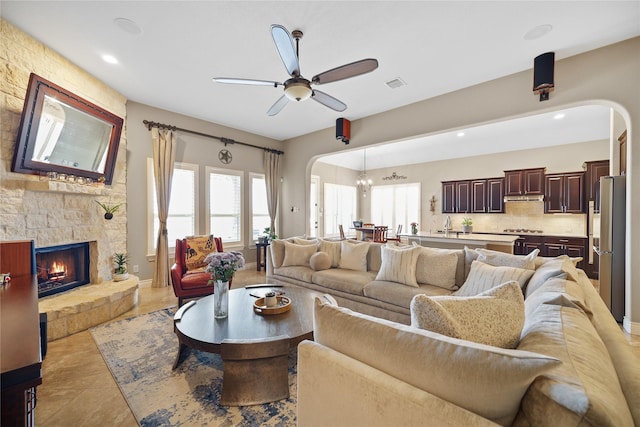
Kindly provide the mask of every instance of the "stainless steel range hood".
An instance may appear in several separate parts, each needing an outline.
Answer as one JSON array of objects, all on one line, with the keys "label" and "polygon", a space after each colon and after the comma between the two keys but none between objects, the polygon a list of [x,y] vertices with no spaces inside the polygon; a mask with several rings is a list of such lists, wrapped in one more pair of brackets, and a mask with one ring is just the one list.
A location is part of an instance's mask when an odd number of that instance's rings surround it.
[{"label": "stainless steel range hood", "polygon": [[544,201],[544,195],[525,195],[521,196],[504,196],[504,202],[540,202]]}]

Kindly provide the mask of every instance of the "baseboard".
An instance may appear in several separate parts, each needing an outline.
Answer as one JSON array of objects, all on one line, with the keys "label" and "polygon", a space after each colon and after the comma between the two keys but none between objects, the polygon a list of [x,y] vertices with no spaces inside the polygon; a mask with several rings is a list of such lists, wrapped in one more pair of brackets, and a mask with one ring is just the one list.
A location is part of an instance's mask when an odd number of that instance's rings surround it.
[{"label": "baseboard", "polygon": [[627,332],[633,335],[640,335],[640,323],[630,321],[628,317],[626,315],[623,319],[623,329]]},{"label": "baseboard", "polygon": [[142,288],[151,287],[152,283],[152,279],[146,279],[144,280],[139,280],[139,288]]}]

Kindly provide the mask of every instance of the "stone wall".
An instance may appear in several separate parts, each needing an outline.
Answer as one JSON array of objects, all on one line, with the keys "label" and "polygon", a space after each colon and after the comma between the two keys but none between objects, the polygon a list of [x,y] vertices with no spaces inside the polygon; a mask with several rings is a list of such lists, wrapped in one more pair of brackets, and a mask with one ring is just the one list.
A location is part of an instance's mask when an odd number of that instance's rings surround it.
[{"label": "stone wall", "polygon": [[[0,20],[0,240],[33,239],[36,248],[85,241],[96,241],[91,261],[95,267],[91,276],[92,283],[98,283],[111,278],[113,252],[127,252],[126,185],[126,120],[120,143],[112,186],[97,187],[68,183],[41,180],[38,176],[11,172],[11,163],[30,73],[37,74],[121,117],[126,119],[126,98],[46,46],[18,29],[6,21]],[[95,200],[110,204],[122,204],[112,220],[104,220],[103,211]]]}]

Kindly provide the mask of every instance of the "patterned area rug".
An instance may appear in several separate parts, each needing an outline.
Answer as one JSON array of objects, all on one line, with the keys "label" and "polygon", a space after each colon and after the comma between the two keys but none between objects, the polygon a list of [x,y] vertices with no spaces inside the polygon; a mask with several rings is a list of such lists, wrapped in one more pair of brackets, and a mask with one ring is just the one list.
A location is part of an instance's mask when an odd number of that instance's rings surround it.
[{"label": "patterned area rug", "polygon": [[219,355],[189,349],[177,369],[172,372],[172,367],[178,347],[178,342],[173,330],[173,317],[175,307],[91,328],[90,332],[138,422],[144,426],[294,426],[296,422],[296,398],[297,394],[296,371],[297,356],[294,349],[289,355],[289,375],[290,395],[289,399],[266,404],[241,407],[224,407],[219,405],[222,383],[222,361]]}]

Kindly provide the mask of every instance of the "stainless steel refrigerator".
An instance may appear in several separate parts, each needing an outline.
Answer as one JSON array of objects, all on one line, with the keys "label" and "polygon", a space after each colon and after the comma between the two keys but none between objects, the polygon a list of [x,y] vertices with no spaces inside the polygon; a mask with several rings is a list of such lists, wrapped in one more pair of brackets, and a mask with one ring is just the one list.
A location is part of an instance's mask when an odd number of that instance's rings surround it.
[{"label": "stainless steel refrigerator", "polygon": [[[626,235],[625,216],[626,209],[625,176],[605,176],[600,178],[600,214],[595,219],[596,230],[594,230],[594,249],[599,255],[599,291],[602,298],[618,322],[622,322],[625,312],[625,239]],[[599,223],[599,234],[596,234],[598,221]]]}]

